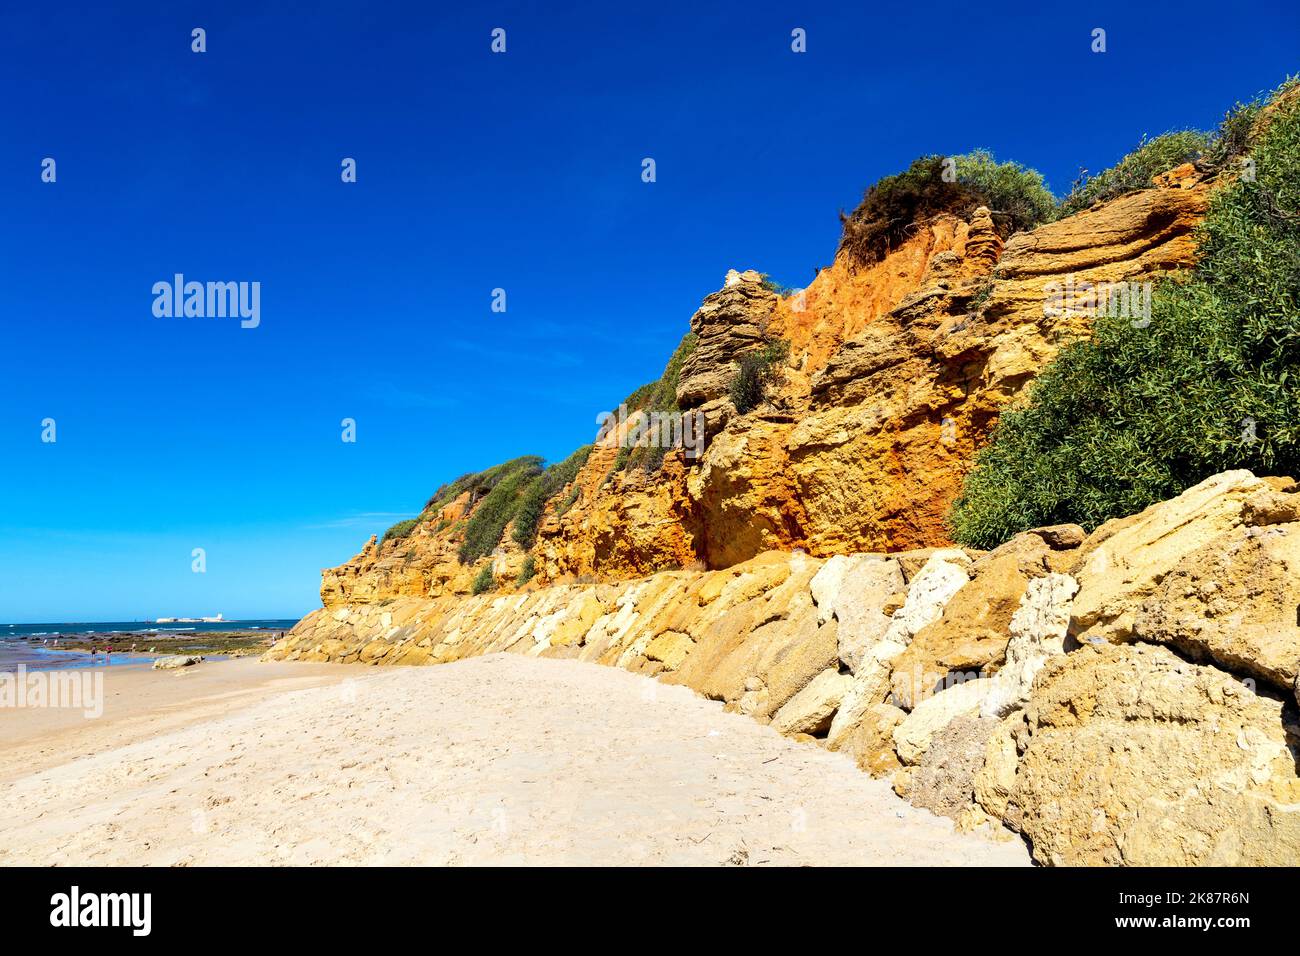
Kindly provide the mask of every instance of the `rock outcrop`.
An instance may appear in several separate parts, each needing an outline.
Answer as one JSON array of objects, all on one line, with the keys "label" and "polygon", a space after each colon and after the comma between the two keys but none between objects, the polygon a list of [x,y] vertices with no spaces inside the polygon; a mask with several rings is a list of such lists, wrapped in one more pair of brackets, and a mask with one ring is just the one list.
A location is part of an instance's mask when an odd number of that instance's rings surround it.
[{"label": "rock outcrop", "polygon": [[1300,782],[1296,770],[1296,748],[1300,744],[1294,711],[1276,698],[1256,694],[1231,675],[1212,667],[1188,663],[1160,646],[1088,646],[1049,663],[1038,680],[1015,742],[1021,754],[1007,783],[1008,805],[1002,812],[1030,839],[1036,860],[1050,864],[1213,865],[1294,865],[1300,861]]},{"label": "rock outcrop", "polygon": [[[1003,408],[1065,343],[1087,331],[1087,310],[1048,308],[1054,288],[1086,289],[1103,283],[1148,281],[1189,266],[1194,260],[1193,230],[1203,215],[1211,184],[1188,167],[1156,184],[1002,242],[986,209],[965,219],[943,213],[924,223],[879,262],[863,267],[841,254],[804,289],[779,295],[757,271],[729,271],[722,289],[707,296],[690,321],[690,346],[664,377],[678,412],[703,414],[705,446],[697,458],[671,449],[653,469],[629,466],[617,445],[596,446],[575,480],[550,501],[531,552],[540,584],[586,579],[619,580],[697,564],[722,569],[770,550],[803,550],[813,556],[914,550],[951,544],[943,519],[972,460]],[[323,603],[469,593],[479,571],[456,560],[466,523],[480,501],[464,498],[421,516],[420,525],[403,538],[376,543],[343,566],[325,571]],[[733,408],[728,392],[740,358],[778,340],[788,346],[763,403],[742,415]],[[494,559],[499,586],[512,583],[528,555],[506,533]]]}]

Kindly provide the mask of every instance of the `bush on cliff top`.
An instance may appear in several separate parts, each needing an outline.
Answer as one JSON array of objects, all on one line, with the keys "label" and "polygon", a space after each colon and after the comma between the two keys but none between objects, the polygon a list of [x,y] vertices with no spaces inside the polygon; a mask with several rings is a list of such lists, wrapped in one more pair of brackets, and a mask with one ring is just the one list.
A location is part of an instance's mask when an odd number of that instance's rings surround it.
[{"label": "bush on cliff top", "polygon": [[1242,467],[1262,473],[1300,474],[1300,161],[1300,109],[1292,102],[1282,105],[1251,150],[1255,178],[1225,184],[1213,196],[1198,237],[1201,259],[1185,282],[1164,281],[1153,291],[1150,320],[1104,315],[1095,318],[1092,339],[1067,345],[1028,390],[1026,405],[1003,414],[988,446],[981,452],[948,519],[955,538],[963,544],[989,549],[1025,528],[1072,521],[1089,528],[1177,494],[1220,470]]},{"label": "bush on cliff top", "polygon": [[989,207],[999,234],[1004,237],[1052,219],[1057,203],[1038,172],[1013,162],[999,163],[987,150],[978,150],[954,157],[928,156],[915,159],[905,171],[882,179],[867,190],[862,201],[850,216],[844,217],[840,249],[861,265],[877,262],[916,231],[918,224],[942,212],[967,217],[980,205]]},{"label": "bush on cliff top", "polygon": [[[1094,203],[1150,187],[1154,177],[1187,162],[1194,162],[1201,172],[1220,172],[1248,151],[1251,130],[1264,105],[1264,97],[1245,103],[1239,102],[1227,111],[1218,128],[1212,134],[1196,130],[1173,131],[1151,139],[1144,137],[1137,147],[1114,166],[1090,178],[1084,170],[1060,205],[1060,215],[1064,217],[1089,207]],[[1293,78],[1282,84],[1269,98],[1275,99],[1293,88],[1297,81]]]},{"label": "bush on cliff top", "polygon": [[1097,202],[1114,198],[1127,193],[1151,187],[1153,178],[1182,164],[1197,159],[1210,145],[1212,138],[1206,133],[1195,130],[1184,130],[1166,133],[1150,139],[1144,136],[1138,146],[1115,165],[1090,178],[1084,170],[1060,206],[1060,216],[1068,216],[1087,208]]}]

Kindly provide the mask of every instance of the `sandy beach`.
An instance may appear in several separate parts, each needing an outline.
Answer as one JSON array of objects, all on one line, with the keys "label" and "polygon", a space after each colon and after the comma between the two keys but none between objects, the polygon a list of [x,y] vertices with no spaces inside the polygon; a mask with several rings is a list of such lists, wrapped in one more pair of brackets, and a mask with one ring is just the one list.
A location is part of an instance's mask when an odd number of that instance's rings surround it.
[{"label": "sandy beach", "polygon": [[787,739],[682,687],[668,686],[620,670],[577,662],[499,655],[433,667],[384,669],[239,660],[206,664],[177,674],[120,668],[107,675],[104,717],[93,721],[63,710],[6,712],[0,730],[0,863],[12,865],[457,864],[688,864],[789,865],[814,864],[1023,865],[1029,860],[1020,840],[955,833],[948,821],[912,808],[840,755]]}]

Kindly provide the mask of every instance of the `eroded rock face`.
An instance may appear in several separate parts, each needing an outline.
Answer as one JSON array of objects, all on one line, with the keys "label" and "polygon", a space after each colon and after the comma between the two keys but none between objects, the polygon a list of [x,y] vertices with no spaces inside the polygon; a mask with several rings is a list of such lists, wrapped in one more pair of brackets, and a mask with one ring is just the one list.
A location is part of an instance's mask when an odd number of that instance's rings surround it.
[{"label": "eroded rock face", "polygon": [[1280,700],[1255,694],[1238,679],[1216,668],[1185,662],[1164,648],[1144,645],[1118,646],[1106,644],[1086,647],[1050,661],[1037,679],[1026,713],[1023,747],[1008,798],[1019,828],[1032,842],[1035,859],[1057,865],[1293,865],[1300,860],[1300,789],[1294,748],[1299,744],[1294,712]]},{"label": "eroded rock face", "polygon": [[741,272],[730,270],[722,289],[708,296],[690,320],[690,328],[697,338],[696,348],[682,363],[676,394],[679,405],[683,410],[701,408],[705,413],[708,435],[714,435],[736,411],[729,401],[730,384],[737,370],[740,357],[763,346],[768,339],[768,326],[778,298],[763,282],[763,276],[752,270]]},{"label": "eroded rock face", "polygon": [[[772,549],[803,550],[814,556],[915,550],[949,545],[944,519],[971,462],[1003,408],[1067,341],[1087,331],[1088,315],[1044,313],[1054,287],[1151,279],[1193,263],[1193,230],[1202,217],[1210,185],[1188,168],[1140,191],[1011,238],[1003,248],[988,210],[978,210],[968,219],[936,215],[879,262],[863,268],[840,256],[800,292],[778,297],[755,271],[729,272],[722,289],[707,296],[690,321],[696,344],[677,373],[676,397],[681,408],[705,413],[707,446],[698,460],[670,450],[659,470],[620,469],[618,447],[597,447],[571,487],[549,504],[532,551],[539,585],[583,579],[623,580],[676,567],[727,567]],[[433,521],[325,573],[322,594],[326,605],[469,592],[477,571],[456,561],[466,504],[445,524]],[[764,403],[738,416],[727,397],[740,357],[778,338],[790,345]],[[526,557],[505,533],[500,548],[498,583],[508,587]]]}]

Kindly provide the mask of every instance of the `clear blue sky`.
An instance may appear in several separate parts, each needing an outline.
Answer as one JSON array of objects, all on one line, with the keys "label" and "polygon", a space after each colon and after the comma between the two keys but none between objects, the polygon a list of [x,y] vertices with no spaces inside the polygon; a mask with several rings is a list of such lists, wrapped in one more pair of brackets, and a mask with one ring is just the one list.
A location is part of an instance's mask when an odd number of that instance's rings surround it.
[{"label": "clear blue sky", "polygon": [[[702,296],[719,287],[727,267],[758,268],[798,286],[833,255],[840,208],[851,209],[867,185],[919,155],[985,147],[1040,169],[1059,194],[1081,166],[1100,170],[1147,133],[1216,123],[1225,108],[1300,69],[1300,16],[1294,3],[1192,4],[1134,12],[1128,3],[1045,5],[740,3],[490,4],[466,12],[428,3],[144,3],[8,4],[0,17],[0,275],[3,285],[3,370],[0,387],[0,622],[117,619],[223,612],[229,617],[299,616],[318,604],[319,569],[350,558],[369,535],[417,511],[439,482],[525,452],[557,459],[594,436],[596,414],[659,373]],[[260,281],[261,327],[244,330],[232,319],[155,319],[151,286],[179,271],[191,279]],[[491,28],[507,29],[507,54],[489,53]],[[357,158],[358,183],[340,183],[341,158]],[[790,52],[792,28],[807,29],[807,54]],[[1107,53],[1090,53],[1092,28],[1107,29]],[[207,53],[189,51],[194,26],[207,29]],[[641,183],[641,158],[656,159],[658,182]],[[191,573],[193,547],[206,548],[208,573]],[[358,442],[340,441],[342,418],[357,419]],[[507,289],[508,312],[489,311],[494,287]],[[57,160],[57,183],[41,183],[42,158]],[[57,420],[57,443],[40,442],[45,417]]]}]

